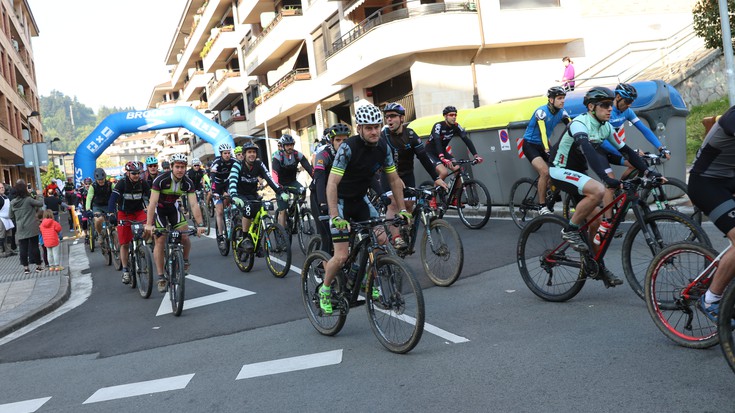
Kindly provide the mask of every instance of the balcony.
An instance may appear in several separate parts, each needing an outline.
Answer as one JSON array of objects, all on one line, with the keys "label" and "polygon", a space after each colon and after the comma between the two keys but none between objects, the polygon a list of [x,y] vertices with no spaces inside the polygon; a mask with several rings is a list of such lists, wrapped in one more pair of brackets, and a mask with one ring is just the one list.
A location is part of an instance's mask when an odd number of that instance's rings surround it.
[{"label": "balcony", "polygon": [[262,13],[275,11],[275,5],[273,0],[240,0],[238,3],[238,11],[240,18],[240,24],[256,24],[260,23],[260,16]]},{"label": "balcony", "polygon": [[[243,48],[243,52],[245,69],[248,75],[263,75],[279,66],[281,59],[298,45],[304,41],[305,36],[303,32],[304,28],[299,24],[301,19],[301,8],[283,9],[263,31],[260,35]],[[278,24],[285,19],[290,20],[282,24]]]},{"label": "balcony", "polygon": [[209,72],[226,67],[227,60],[237,48],[243,36],[238,32],[236,32],[232,26],[227,26],[222,28],[208,41],[209,47],[207,50],[207,44],[200,55],[203,60],[203,65],[204,71]]},{"label": "balcony", "polygon": [[219,80],[211,79],[209,83],[207,92],[209,105],[209,108],[213,110],[222,110],[226,105],[230,104],[234,97],[241,97],[246,86],[246,81],[239,72],[230,71],[223,74]]},{"label": "balcony", "polygon": [[280,79],[266,92],[261,96],[257,97],[254,102],[256,106],[271,98],[292,84],[297,81],[310,80],[311,78],[309,71],[309,69],[295,69]]},{"label": "balcony", "polygon": [[200,95],[203,88],[206,87],[209,81],[212,77],[212,73],[206,73],[203,71],[194,71],[190,76],[189,80],[184,86],[183,91],[179,98],[184,101],[194,100],[198,99]]}]

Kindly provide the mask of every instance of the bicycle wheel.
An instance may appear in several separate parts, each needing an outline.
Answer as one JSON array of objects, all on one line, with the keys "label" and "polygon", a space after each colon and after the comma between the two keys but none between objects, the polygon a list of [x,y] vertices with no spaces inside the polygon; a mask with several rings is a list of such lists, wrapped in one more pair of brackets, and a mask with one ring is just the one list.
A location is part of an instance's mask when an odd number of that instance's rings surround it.
[{"label": "bicycle wheel", "polygon": [[435,219],[429,224],[430,232],[423,231],[423,236],[421,240],[421,258],[426,274],[435,285],[446,287],[452,285],[459,277],[461,273],[464,259],[463,252],[463,245],[460,237],[456,230],[447,222],[441,219]]},{"label": "bicycle wheel", "polygon": [[663,183],[660,187],[656,187],[642,191],[641,198],[650,206],[652,210],[663,210],[665,209],[677,211],[684,213],[697,224],[701,226],[702,217],[702,213],[697,207],[692,204],[687,195],[688,189],[687,184],[680,180],[675,178],[667,178],[667,182]]},{"label": "bicycle wheel", "polygon": [[204,227],[206,228],[205,233],[205,235],[209,236],[211,232],[211,221],[207,205],[204,201],[200,201],[199,204],[203,221]]},{"label": "bicycle wheel", "polygon": [[138,290],[141,297],[146,299],[149,298],[152,291],[153,277],[153,268],[152,255],[150,250],[142,241],[138,246],[136,255],[136,272],[135,277]]},{"label": "bicycle wheel", "polygon": [[87,247],[92,254],[95,250],[95,246],[97,239],[97,235],[93,224],[88,224],[88,238]]},{"label": "bicycle wheel", "polygon": [[210,218],[214,219],[215,217],[215,207],[214,202],[210,197],[210,199],[207,203],[208,211]]},{"label": "bicycle wheel", "polygon": [[231,241],[232,246],[233,256],[235,263],[239,270],[243,272],[248,272],[252,269],[254,262],[254,252],[247,252],[244,246],[244,237],[250,237],[249,234],[243,233],[241,225],[237,225],[233,230],[232,243]]},{"label": "bicycle wheel", "polygon": [[120,257],[120,250],[119,239],[115,227],[113,227],[110,232],[110,258],[112,262],[114,268],[118,271],[122,270],[122,263]]},{"label": "bicycle wheel", "polygon": [[735,331],[733,328],[733,319],[735,319],[735,283],[731,282],[723,295],[720,305],[720,313],[718,323],[718,336],[724,356],[734,373],[735,371]]},{"label": "bicycle wheel", "polygon": [[307,255],[312,253],[313,252],[321,249],[321,237],[317,235],[318,236],[313,236],[310,240],[307,247]]},{"label": "bicycle wheel", "polygon": [[539,215],[539,205],[537,201],[538,197],[537,181],[525,177],[518,180],[514,183],[510,193],[509,210],[510,215],[514,223],[519,229],[523,229],[527,222]]},{"label": "bicycle wheel", "polygon": [[568,195],[566,192],[563,200],[563,204],[562,215],[565,219],[570,220],[576,209],[576,201],[573,196]]},{"label": "bicycle wheel", "polygon": [[185,293],[185,278],[183,252],[179,250],[173,252],[172,262],[169,277],[169,295],[172,307],[172,311],[175,316],[180,316],[183,310]]},{"label": "bicycle wheel", "polygon": [[291,260],[291,250],[289,240],[289,236],[280,224],[274,223],[267,226],[265,230],[265,238],[266,261],[271,272],[276,278],[282,278],[286,276],[290,268]]},{"label": "bicycle wheel", "polygon": [[[657,328],[666,336],[680,346],[699,349],[712,347],[718,343],[717,325],[713,322],[697,308],[697,302],[702,294],[706,292],[711,277],[717,268],[716,264],[693,286],[692,281],[712,263],[717,255],[714,249],[700,244],[678,243],[666,247],[654,257],[647,271],[645,282],[645,299],[648,312]],[[686,289],[688,294],[682,294]]]},{"label": "bicycle wheel", "polygon": [[[227,230],[226,225],[223,231],[223,237],[217,240],[217,244],[219,252],[222,256],[226,256],[229,254],[230,244],[230,240],[227,235]],[[216,226],[217,230],[216,233],[219,234],[220,232],[218,228],[218,223]],[[217,222],[216,218],[214,222]]]},{"label": "bicycle wheel", "polygon": [[479,229],[485,226],[488,221],[491,214],[491,201],[488,189],[483,183],[475,180],[465,180],[462,185],[462,190],[459,199],[458,213],[460,218],[464,225],[471,229]]},{"label": "bicycle wheel", "polygon": [[107,232],[103,229],[101,236],[100,234],[101,240],[100,251],[103,257],[105,264],[109,266],[113,263],[111,250],[110,243]]},{"label": "bicycle wheel", "polygon": [[349,307],[338,303],[337,293],[341,290],[341,280],[338,275],[332,284],[333,309],[333,313],[328,315],[323,313],[320,307],[319,300],[319,290],[323,283],[324,269],[330,256],[322,251],[316,251],[308,255],[302,269],[301,276],[301,290],[302,300],[309,320],[316,330],[321,334],[329,336],[333,336],[339,332],[345,324],[347,313]]},{"label": "bicycle wheel", "polygon": [[577,295],[584,285],[586,278],[585,272],[582,267],[582,258],[579,252],[572,249],[570,245],[561,239],[561,230],[567,225],[567,221],[561,217],[553,215],[543,215],[526,225],[520,235],[517,248],[517,262],[523,281],[534,294],[547,301],[560,302],[566,301]]},{"label": "bicycle wheel", "polygon": [[310,210],[306,208],[302,209],[298,225],[299,226],[298,237],[299,245],[301,249],[302,253],[306,254],[308,250],[308,244],[312,236],[313,236],[317,233],[315,220]]},{"label": "bicycle wheel", "polygon": [[645,225],[647,229],[654,237],[653,245],[648,245],[639,222],[634,222],[627,231],[622,246],[622,261],[624,274],[631,288],[640,298],[644,299],[643,287],[646,275],[646,271],[651,263],[651,259],[666,246],[682,241],[702,243],[711,247],[711,243],[705,232],[688,217],[682,213],[670,210],[649,212],[645,217]]},{"label": "bicycle wheel", "polygon": [[367,286],[367,291],[371,291],[375,288],[379,293],[378,298],[374,298],[372,293],[366,293],[366,308],[372,331],[383,346],[392,352],[402,354],[409,352],[418,344],[423,333],[425,313],[423,295],[420,285],[413,274],[403,260],[391,255],[378,255]]}]

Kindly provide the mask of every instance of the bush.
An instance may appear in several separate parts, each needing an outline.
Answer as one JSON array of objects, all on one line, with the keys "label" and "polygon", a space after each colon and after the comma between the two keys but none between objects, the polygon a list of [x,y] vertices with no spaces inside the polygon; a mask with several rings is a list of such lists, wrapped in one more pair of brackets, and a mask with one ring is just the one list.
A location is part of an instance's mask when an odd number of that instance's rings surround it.
[{"label": "bush", "polygon": [[706,117],[721,115],[730,107],[728,98],[727,96],[712,102],[698,106],[691,107],[686,122],[686,136],[687,158],[687,164],[691,163],[705,136],[705,130],[701,120]]}]

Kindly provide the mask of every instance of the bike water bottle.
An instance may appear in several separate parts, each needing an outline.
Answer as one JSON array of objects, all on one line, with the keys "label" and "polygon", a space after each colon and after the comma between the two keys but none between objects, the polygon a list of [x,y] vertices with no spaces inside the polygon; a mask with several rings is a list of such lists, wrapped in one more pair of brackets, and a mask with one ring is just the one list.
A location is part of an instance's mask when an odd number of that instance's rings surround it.
[{"label": "bike water bottle", "polygon": [[355,283],[359,270],[359,266],[360,265],[355,262],[353,262],[349,271],[347,275],[348,276],[347,285],[348,289],[352,289]]},{"label": "bike water bottle", "polygon": [[608,222],[603,220],[598,229],[597,233],[596,233],[593,241],[595,245],[600,245],[602,241],[611,228],[611,224]]}]

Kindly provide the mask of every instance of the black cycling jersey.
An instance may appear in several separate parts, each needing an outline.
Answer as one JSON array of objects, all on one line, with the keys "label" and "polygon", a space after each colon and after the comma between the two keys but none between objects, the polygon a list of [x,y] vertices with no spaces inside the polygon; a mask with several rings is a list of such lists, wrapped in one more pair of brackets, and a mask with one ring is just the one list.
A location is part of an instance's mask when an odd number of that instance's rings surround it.
[{"label": "black cycling jersey", "polygon": [[335,157],[335,151],[332,145],[327,145],[322,151],[318,152],[315,158],[314,173],[311,188],[313,194],[315,194],[317,204],[326,206],[327,202],[326,193],[326,186],[329,174],[332,168]]},{"label": "black cycling jersey", "polygon": [[203,190],[203,185],[202,180],[205,173],[203,169],[200,166],[199,170],[192,168],[186,172],[186,176],[193,182],[195,190]]},{"label": "black cycling jersey", "polygon": [[450,125],[445,121],[441,121],[436,123],[433,127],[427,148],[427,151],[431,154],[435,156],[442,154],[447,157],[451,158],[451,155],[446,152],[446,148],[451,140],[455,136],[459,136],[473,155],[478,154],[472,142],[468,137],[466,131],[457,123]]},{"label": "black cycling jersey", "polygon": [[142,175],[141,179],[146,181],[151,189],[152,187],[153,181],[159,176],[162,174],[160,172],[155,175],[155,176],[150,174],[149,171],[147,171]]},{"label": "black cycling jersey", "polygon": [[219,191],[223,190],[219,187],[225,186],[230,174],[230,171],[236,161],[235,157],[230,158],[227,162],[220,157],[214,158],[211,168],[211,176],[213,183],[217,186],[217,190]]},{"label": "black cycling jersey", "polygon": [[275,183],[265,165],[259,160],[255,160],[249,167],[246,162],[236,161],[230,170],[230,174],[228,180],[228,191],[232,196],[245,195],[257,195],[258,178],[264,179],[272,189],[277,192],[281,192],[281,187]]},{"label": "black cycling jersey", "polygon": [[381,139],[385,140],[392,152],[398,175],[403,176],[412,175],[414,170],[414,156],[417,157],[434,181],[438,176],[433,163],[427,154],[425,145],[417,134],[411,129],[403,125],[401,133],[395,134],[386,126],[381,132]]},{"label": "black cycling jersey", "polygon": [[150,198],[150,187],[145,180],[140,179],[135,183],[126,176],[116,184],[114,188],[108,204],[108,211],[114,211],[116,208],[120,211],[127,212],[135,212],[145,209],[144,198]]},{"label": "black cycling jersey", "polygon": [[160,193],[157,208],[174,207],[181,196],[187,194],[195,192],[193,183],[185,174],[179,182],[175,178],[172,171],[161,173],[153,182],[153,186],[151,187],[151,191]]},{"label": "black cycling jersey", "polygon": [[280,185],[288,185],[296,181],[298,164],[300,164],[311,176],[313,173],[312,167],[304,155],[299,152],[294,150],[291,156],[288,156],[284,150],[275,151],[272,161],[272,168]]},{"label": "black cycling jersey", "polygon": [[351,200],[362,198],[367,194],[367,190],[376,172],[381,168],[387,173],[395,173],[396,169],[392,156],[385,141],[380,139],[376,146],[368,146],[358,134],[344,141],[337,152],[330,173],[343,177],[338,186],[338,198]]},{"label": "black cycling jersey", "polygon": [[99,185],[95,180],[90,187],[93,189],[93,195],[92,204],[98,206],[107,206],[112,192],[112,184],[107,180],[104,185]]},{"label": "black cycling jersey", "polygon": [[733,106],[726,113],[722,115],[709,131],[696,155],[690,174],[694,174],[714,178],[731,178],[735,177],[735,106]]}]

